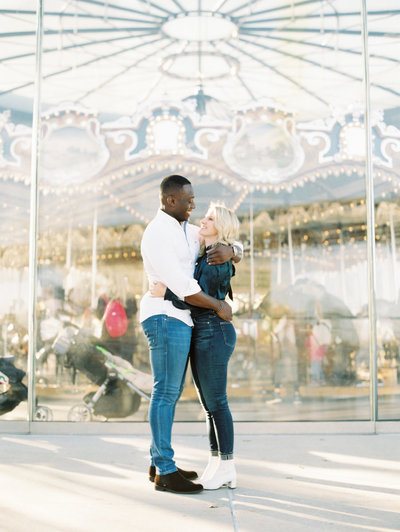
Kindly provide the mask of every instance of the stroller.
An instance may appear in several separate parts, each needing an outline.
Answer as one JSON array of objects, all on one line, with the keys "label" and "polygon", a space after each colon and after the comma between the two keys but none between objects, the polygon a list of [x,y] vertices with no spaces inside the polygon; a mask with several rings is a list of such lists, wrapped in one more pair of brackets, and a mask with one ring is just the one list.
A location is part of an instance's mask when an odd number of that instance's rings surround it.
[{"label": "stroller", "polygon": [[[28,389],[22,382],[26,372],[16,367],[13,362],[13,357],[2,357],[0,360],[0,416],[11,411],[15,408],[23,401],[27,399],[28,395]],[[35,411],[35,421],[51,421],[53,416],[50,408],[42,406],[36,406]]]},{"label": "stroller", "polygon": [[72,369],[74,374],[78,371],[82,373],[93,383],[100,387],[96,391],[87,393],[83,398],[83,403],[71,407],[68,413],[68,421],[89,421],[93,419],[93,415],[98,415],[107,418],[123,418],[135,413],[139,408],[142,397],[149,400],[152,386],[152,376],[135,369],[131,364],[120,357],[114,355],[102,346],[98,338],[92,336],[86,331],[73,326],[68,326],[58,334],[53,344],[54,353],[64,356],[64,366]]},{"label": "stroller", "polygon": [[4,358],[0,358],[0,415],[2,415],[13,410],[21,402],[27,399],[28,393],[27,387],[21,382],[26,373],[23,370],[19,369],[13,364],[12,357],[6,357]]}]

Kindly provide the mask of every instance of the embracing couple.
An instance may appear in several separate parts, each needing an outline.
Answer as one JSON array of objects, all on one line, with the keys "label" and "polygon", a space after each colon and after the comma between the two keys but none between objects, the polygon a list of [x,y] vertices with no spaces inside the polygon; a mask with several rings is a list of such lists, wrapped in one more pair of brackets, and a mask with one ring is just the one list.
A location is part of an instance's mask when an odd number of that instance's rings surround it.
[{"label": "embracing couple", "polygon": [[[141,245],[142,256],[151,289],[142,298],[140,309],[140,321],[148,342],[154,382],[149,410],[149,418],[152,435],[150,451],[151,459],[149,478],[155,485],[156,490],[180,493],[197,493],[205,489],[217,489],[224,485],[236,488],[236,472],[233,460],[233,423],[226,392],[228,363],[236,342],[235,330],[232,324],[232,310],[224,298],[231,292],[230,281],[235,269],[232,262],[238,262],[242,255],[242,246],[237,242],[239,225],[237,217],[230,209],[218,204],[211,204],[199,228],[187,222],[195,206],[193,189],[189,180],[179,175],[165,177],[160,186],[161,207],[144,232]],[[189,351],[193,378],[206,416],[210,447],[209,461],[198,483],[193,481],[198,477],[196,472],[182,470],[176,466],[171,442],[172,428],[176,404],[182,393],[189,356]]]}]

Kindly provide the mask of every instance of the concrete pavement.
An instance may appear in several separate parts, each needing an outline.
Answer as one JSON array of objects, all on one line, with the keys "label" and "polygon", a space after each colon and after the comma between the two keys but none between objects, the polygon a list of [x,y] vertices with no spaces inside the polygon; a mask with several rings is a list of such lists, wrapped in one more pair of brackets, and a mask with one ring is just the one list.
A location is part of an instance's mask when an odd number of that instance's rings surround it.
[{"label": "concrete pavement", "polygon": [[[140,532],[167,531],[212,532],[239,531],[243,532],[286,531],[387,531],[400,530],[400,434],[357,435],[238,435],[236,439],[236,460],[238,472],[238,489],[224,488],[191,496],[157,492],[147,478],[148,435],[13,435],[1,434],[0,441],[0,530],[6,532],[104,532]],[[204,436],[174,435],[174,445],[178,466],[185,468],[196,468],[200,473],[207,460],[207,442]]]}]

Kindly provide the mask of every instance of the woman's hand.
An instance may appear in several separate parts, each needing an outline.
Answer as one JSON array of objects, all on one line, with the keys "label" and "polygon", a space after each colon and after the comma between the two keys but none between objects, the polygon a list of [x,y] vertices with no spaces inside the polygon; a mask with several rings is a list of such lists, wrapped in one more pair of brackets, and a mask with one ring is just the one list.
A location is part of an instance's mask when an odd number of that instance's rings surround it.
[{"label": "woman's hand", "polygon": [[158,281],[154,281],[150,283],[150,285],[149,290],[152,297],[164,297],[166,290],[167,286],[162,283]]}]

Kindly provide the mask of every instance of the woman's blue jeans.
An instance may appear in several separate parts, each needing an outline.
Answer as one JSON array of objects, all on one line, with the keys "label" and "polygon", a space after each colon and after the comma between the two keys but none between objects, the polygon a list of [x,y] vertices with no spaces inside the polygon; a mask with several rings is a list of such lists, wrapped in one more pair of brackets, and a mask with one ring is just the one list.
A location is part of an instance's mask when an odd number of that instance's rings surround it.
[{"label": "woman's blue jeans", "polygon": [[152,435],[152,439],[150,451],[152,465],[156,466],[160,475],[168,474],[177,470],[173,457],[174,453],[171,444],[171,436],[176,404],[183,390],[190,346],[192,328],[180,320],[164,315],[155,315],[142,322],[142,327],[148,341],[150,353],[150,359],[154,380],[149,410],[149,418]]},{"label": "woman's blue jeans", "polygon": [[193,376],[202,405],[206,413],[207,426],[211,451],[218,451],[220,455],[233,455],[234,435],[232,415],[229,408],[226,390],[227,384],[227,373],[228,363],[236,342],[236,334],[232,323],[222,320],[213,312],[208,312],[197,317],[192,316],[194,324],[190,357]]}]

